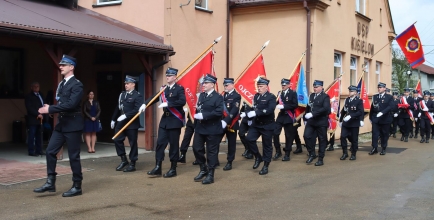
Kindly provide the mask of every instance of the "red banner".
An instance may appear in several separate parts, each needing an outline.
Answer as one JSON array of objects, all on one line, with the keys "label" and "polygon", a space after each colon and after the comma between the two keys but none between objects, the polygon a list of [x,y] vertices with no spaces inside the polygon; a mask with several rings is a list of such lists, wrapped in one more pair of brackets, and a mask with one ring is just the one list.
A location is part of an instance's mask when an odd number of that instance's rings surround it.
[{"label": "red banner", "polygon": [[300,75],[300,72],[301,62],[299,62],[295,70],[291,75],[289,79],[290,81],[290,83],[289,88],[294,91],[297,91],[297,87]]},{"label": "red banner", "polygon": [[325,91],[329,96],[330,98],[330,103],[332,111],[329,115],[329,120],[328,118],[329,123],[328,132],[330,133],[334,133],[336,129],[338,123],[338,119],[337,114],[339,113],[340,97],[340,78],[337,78],[332,84],[329,88],[329,89]]},{"label": "red banner", "polygon": [[256,59],[250,66],[243,74],[243,75],[238,78],[235,83],[235,88],[242,97],[249,105],[253,105],[253,98],[254,96],[257,92],[257,86],[256,84],[258,77],[262,77],[266,78],[266,74],[264,64],[263,57],[261,53]]},{"label": "red banner", "polygon": [[419,80],[416,86],[415,90],[419,91],[418,92],[418,97],[422,98],[424,96],[422,94],[421,81]]},{"label": "red banner", "polygon": [[360,98],[363,102],[364,112],[370,112],[370,107],[371,105],[368,96],[365,83],[364,81],[364,77],[363,74],[359,81],[358,86],[358,87]]},{"label": "red banner", "polygon": [[[213,51],[209,51],[207,54],[202,57],[202,59],[198,60],[196,64],[187,71],[177,82],[184,87],[185,91],[186,101],[190,114],[190,116],[195,114],[197,101],[200,93],[202,92],[202,81],[204,76],[208,73],[214,75],[213,68]],[[194,119],[191,117],[192,121]]]},{"label": "red banner", "polygon": [[424,54],[421,41],[420,40],[418,33],[414,25],[415,24],[413,24],[403,32],[399,35],[396,38],[396,40],[411,66],[413,68],[417,68],[417,67],[425,62]]}]

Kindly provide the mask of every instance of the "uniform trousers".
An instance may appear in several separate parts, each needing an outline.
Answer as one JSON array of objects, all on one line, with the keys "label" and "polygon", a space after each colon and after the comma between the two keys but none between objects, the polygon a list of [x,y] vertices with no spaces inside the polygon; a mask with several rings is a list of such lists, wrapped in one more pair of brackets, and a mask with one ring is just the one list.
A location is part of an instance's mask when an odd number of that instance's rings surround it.
[{"label": "uniform trousers", "polygon": [[381,138],[381,147],[385,149],[387,146],[388,141],[389,137],[390,129],[390,124],[384,124],[372,123],[372,147],[376,149],[378,146],[378,139]]},{"label": "uniform trousers", "polygon": [[185,130],[184,136],[182,142],[181,141],[180,151],[183,152],[187,152],[189,146],[194,133],[194,125],[191,125],[187,124]]},{"label": "uniform trousers", "polygon": [[297,148],[301,148],[301,141],[298,131],[299,126],[294,126],[294,138]]},{"label": "uniform trousers", "polygon": [[287,152],[291,152],[292,150],[292,144],[295,138],[295,129],[292,123],[284,124],[279,123],[275,122],[276,126],[274,131],[273,140],[276,151],[280,151],[280,146],[281,148],[280,141],[280,135],[283,127],[285,134],[285,146],[284,151]]},{"label": "uniform trousers", "polygon": [[421,137],[426,137],[427,139],[430,138],[430,133],[431,127],[430,120],[428,119],[420,119],[420,133]]},{"label": "uniform trousers", "polygon": [[234,130],[234,132],[228,131],[228,129],[224,129],[224,134],[223,132],[221,139],[226,134],[228,149],[227,160],[228,162],[232,162],[234,160],[236,151],[236,144],[237,130]]},{"label": "uniform trousers", "polygon": [[[221,134],[213,135],[208,135],[200,134],[196,132],[194,135],[193,142],[193,150],[196,160],[197,161],[201,164],[205,164],[207,163],[209,169],[215,169],[216,165],[218,161],[218,154],[219,144],[221,140]],[[206,146],[206,159],[205,156],[205,144]]]},{"label": "uniform trousers", "polygon": [[[266,162],[271,162],[273,148],[272,146],[273,130],[266,130],[266,129],[253,126],[251,126],[247,135],[246,138],[249,148],[256,158],[259,158]],[[262,157],[260,153],[257,145],[257,141],[260,135],[261,137],[262,135],[263,155]]]},{"label": "uniform trousers", "polygon": [[347,149],[348,144],[347,143],[347,138],[351,143],[350,152],[354,154],[355,153],[357,152],[358,148],[358,142],[359,128],[361,127],[350,127],[342,126],[341,131],[341,143],[342,149]]},{"label": "uniform trousers", "polygon": [[169,157],[171,162],[176,161],[178,161],[179,157],[179,141],[181,130],[181,128],[167,129],[159,127],[157,143],[156,151],[155,158],[156,156],[156,161],[164,161],[165,153],[164,153],[166,146],[167,148],[168,143],[170,144],[169,151]]},{"label": "uniform trousers", "polygon": [[415,133],[413,134],[418,134],[420,130],[420,119],[421,121],[420,117],[419,120],[418,118],[416,122],[415,120],[415,124],[414,131]]},{"label": "uniform trousers", "polygon": [[65,143],[67,144],[69,160],[71,169],[73,174],[72,179],[73,182],[81,182],[83,178],[81,165],[80,158],[80,143],[81,139],[82,131],[68,132],[62,132],[54,130],[53,132],[46,150],[47,170],[47,175],[57,175],[56,171],[57,159],[57,154]]},{"label": "uniform trousers", "polygon": [[310,155],[316,155],[315,150],[316,138],[318,137],[319,144],[319,148],[318,152],[319,154],[319,158],[324,158],[325,154],[325,150],[327,145],[327,126],[313,126],[308,123],[307,122],[305,129],[304,134],[303,136],[305,141],[306,147]]},{"label": "uniform trousers", "polygon": [[240,125],[238,134],[242,143],[247,151],[248,149],[249,151],[248,143],[246,139],[246,135],[248,131],[250,126],[249,127],[248,123],[241,122]]},{"label": "uniform trousers", "polygon": [[[130,148],[129,159],[132,161],[137,161],[138,159],[138,150],[137,143],[138,129],[127,129],[120,133],[120,134],[114,141],[118,157],[119,156],[127,155],[126,154],[124,143],[125,138],[128,137],[129,145],[130,143]],[[117,128],[116,127],[115,132],[116,134],[120,129],[121,128]]]},{"label": "uniform trousers", "polygon": [[412,121],[408,118],[401,118],[400,120],[399,118],[399,123],[400,129],[402,133],[405,136],[403,137],[408,137],[409,135],[410,129],[412,129]]},{"label": "uniform trousers", "polygon": [[392,124],[391,125],[391,134],[396,134],[397,130],[397,127],[399,119],[398,117],[394,117],[393,120]]}]

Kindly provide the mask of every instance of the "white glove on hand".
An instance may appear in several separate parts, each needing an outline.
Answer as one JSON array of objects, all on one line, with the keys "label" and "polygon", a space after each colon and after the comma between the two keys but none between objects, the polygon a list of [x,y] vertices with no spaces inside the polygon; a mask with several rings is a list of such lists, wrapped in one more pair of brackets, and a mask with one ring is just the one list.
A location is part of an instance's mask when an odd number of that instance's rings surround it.
[{"label": "white glove on hand", "polygon": [[380,117],[384,114],[381,112],[380,112],[376,115],[376,117]]},{"label": "white glove on hand", "polygon": [[429,109],[426,107],[421,110],[425,111],[428,111]]},{"label": "white glove on hand", "polygon": [[334,111],[333,107],[332,109],[331,107],[331,113],[335,112]]},{"label": "white glove on hand", "polygon": [[188,112],[188,108],[183,108],[184,112]]},{"label": "white glove on hand", "polygon": [[350,120],[351,118],[351,116],[349,115],[343,118],[345,119],[342,119],[346,122]]},{"label": "white glove on hand", "polygon": [[313,117],[312,113],[307,113],[305,116],[306,119],[309,119]]},{"label": "white glove on hand", "polygon": [[415,118],[416,123],[418,119],[419,118]]},{"label": "white glove on hand", "polygon": [[248,126],[251,126],[252,124],[252,120],[248,120]]},{"label": "white glove on hand", "polygon": [[247,113],[247,115],[250,119],[251,118],[256,116],[256,112],[255,111],[251,111]]},{"label": "white glove on hand", "polygon": [[116,122],[112,120],[111,123],[111,129],[114,129],[115,123]]},{"label": "white glove on hand", "polygon": [[278,104],[280,105],[276,105],[276,108],[279,109],[283,109],[284,107],[285,106]]},{"label": "white glove on hand", "polygon": [[145,112],[146,104],[141,104],[143,105],[139,108],[139,112]]},{"label": "white glove on hand", "polygon": [[158,107],[159,108],[167,107],[168,105],[168,103],[166,102],[161,103]]},{"label": "white glove on hand", "polygon": [[126,115],[124,114],[120,116],[119,116],[117,120],[118,121],[124,121],[122,120],[126,119]]},{"label": "white glove on hand", "polygon": [[227,123],[223,120],[221,120],[223,130],[224,129],[225,129],[227,125]]},{"label": "white glove on hand", "polygon": [[364,125],[364,121],[360,121],[360,127],[363,127]]},{"label": "white glove on hand", "polygon": [[246,117],[246,116],[245,112],[241,112],[240,117],[242,118]]},{"label": "white glove on hand", "polygon": [[421,113],[420,114],[419,112],[418,117],[421,117]]},{"label": "white glove on hand", "polygon": [[396,113],[394,113],[394,117],[398,117],[398,114]]},{"label": "white glove on hand", "polygon": [[342,127],[342,122],[340,122],[339,125],[339,127]]},{"label": "white glove on hand", "polygon": [[202,120],[203,118],[203,114],[201,113],[196,113],[194,116],[195,119]]}]

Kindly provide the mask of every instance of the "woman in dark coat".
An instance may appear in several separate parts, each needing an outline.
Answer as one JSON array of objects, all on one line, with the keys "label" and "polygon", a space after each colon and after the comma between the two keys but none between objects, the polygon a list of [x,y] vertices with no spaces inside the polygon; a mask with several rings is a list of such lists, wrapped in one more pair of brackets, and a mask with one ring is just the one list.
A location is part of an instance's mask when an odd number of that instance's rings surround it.
[{"label": "woman in dark coat", "polygon": [[83,104],[84,123],[84,127],[83,132],[85,136],[85,138],[89,153],[95,153],[96,134],[99,130],[99,118],[101,110],[99,104],[94,98],[94,93],[91,89],[87,94],[88,98]]}]

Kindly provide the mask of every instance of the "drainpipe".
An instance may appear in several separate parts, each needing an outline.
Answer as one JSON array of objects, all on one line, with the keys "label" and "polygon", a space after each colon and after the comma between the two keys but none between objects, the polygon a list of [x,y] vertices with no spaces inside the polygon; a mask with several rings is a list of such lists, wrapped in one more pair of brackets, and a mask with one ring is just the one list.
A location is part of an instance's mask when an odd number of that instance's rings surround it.
[{"label": "drainpipe", "polygon": [[311,12],[308,6],[307,5],[307,0],[304,0],[303,5],[307,13],[307,27],[306,46],[306,82],[308,90],[309,90],[311,83],[310,84],[311,78],[310,80],[311,76],[310,74],[311,66],[310,64],[311,60]]},{"label": "drainpipe", "polygon": [[226,78],[229,78],[229,42],[230,20],[230,0],[227,0],[227,24],[226,43]]}]

